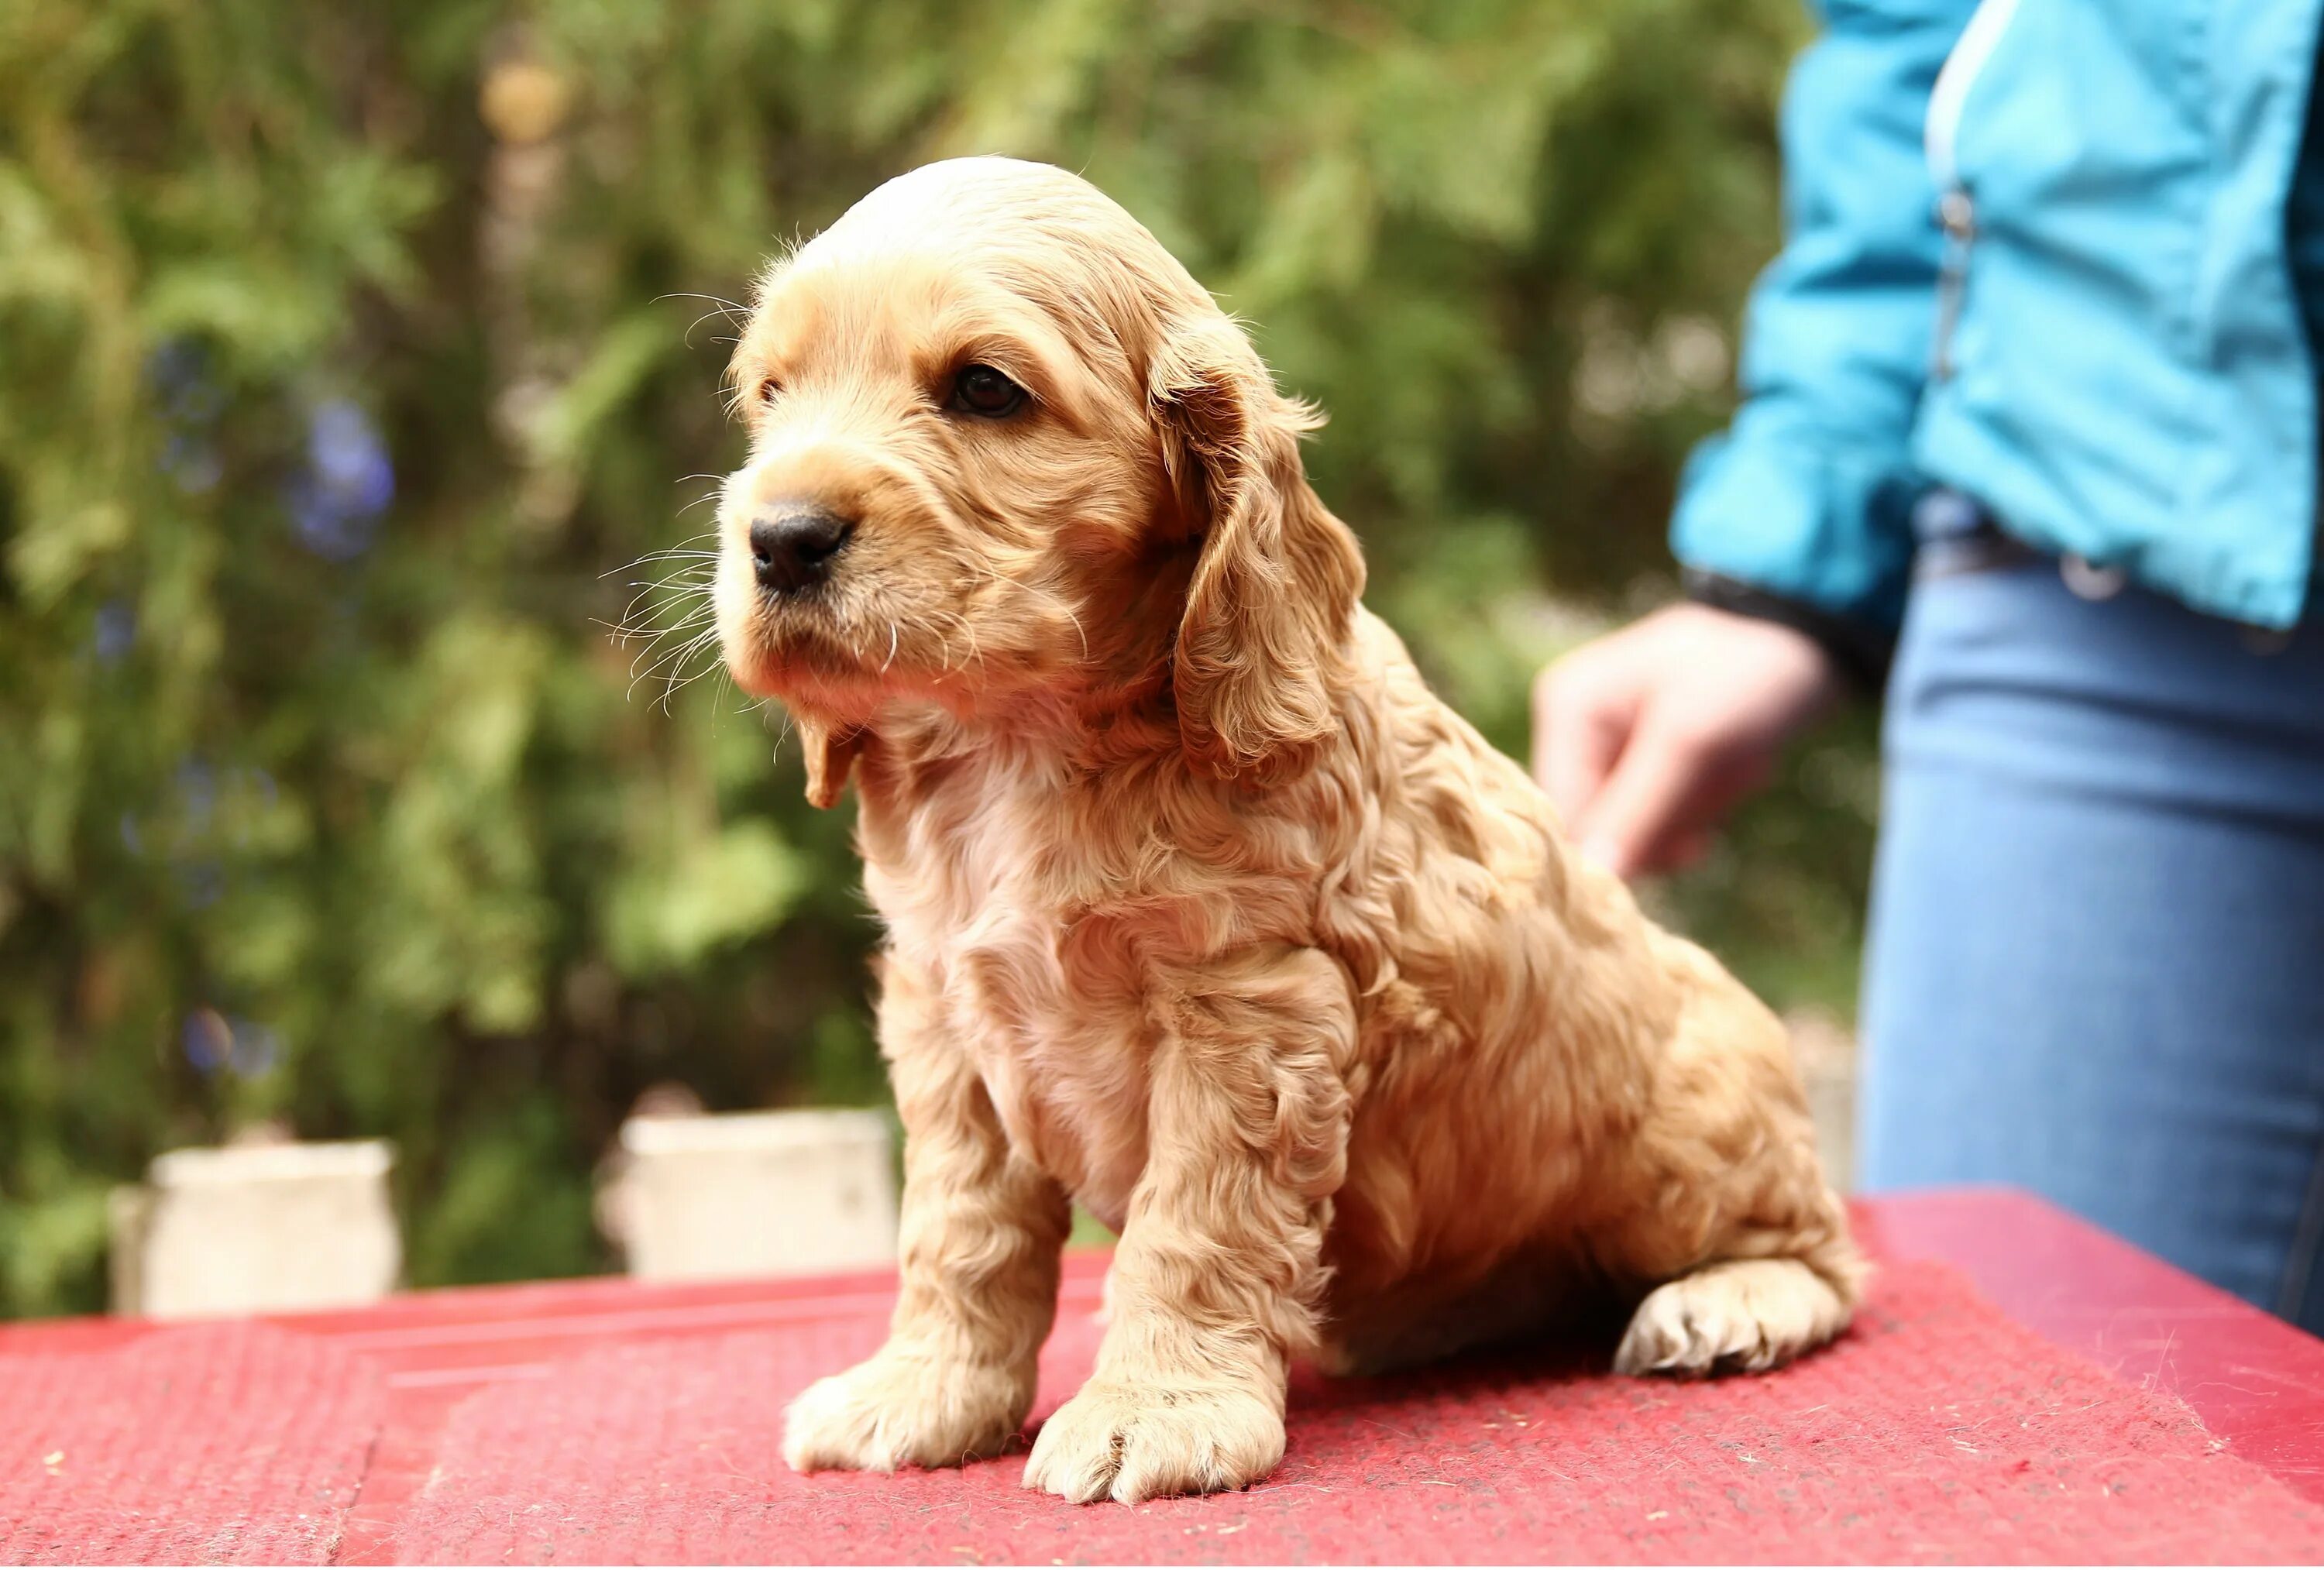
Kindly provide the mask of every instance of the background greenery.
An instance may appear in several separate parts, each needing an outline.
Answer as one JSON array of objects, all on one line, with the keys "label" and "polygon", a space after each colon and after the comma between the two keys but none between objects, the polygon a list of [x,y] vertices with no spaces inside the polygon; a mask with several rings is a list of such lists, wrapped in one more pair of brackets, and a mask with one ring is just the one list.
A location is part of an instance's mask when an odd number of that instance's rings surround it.
[{"label": "background greenery", "polygon": [[[1683,451],[1723,417],[1740,298],[1776,240],[1773,106],[1802,24],[1794,0],[719,0],[318,6],[266,0],[12,0],[0,9],[0,1314],[99,1307],[106,1191],[160,1151],[273,1119],[305,1137],[392,1136],[415,1282],[503,1279],[604,1268],[588,1204],[591,1168],[641,1091],[677,1081],[717,1107],[881,1097],[861,986],[868,923],[841,813],[805,809],[795,756],[679,637],[618,642],[632,583],[673,575],[635,614],[666,629],[689,615],[687,557],[632,565],[707,527],[696,500],[740,450],[720,411],[721,317],[775,242],[821,226],[881,178],[937,155],[1002,150],[1077,167],[1123,201],[1250,319],[1285,381],[1333,413],[1312,451],[1318,484],[1369,542],[1379,605],[1454,699],[1507,748],[1523,747],[1525,679],[1543,656],[1667,589],[1662,525]],[[1812,746],[1710,866],[1659,896],[1780,1001],[1848,1005],[1873,777],[1861,721]]]}]

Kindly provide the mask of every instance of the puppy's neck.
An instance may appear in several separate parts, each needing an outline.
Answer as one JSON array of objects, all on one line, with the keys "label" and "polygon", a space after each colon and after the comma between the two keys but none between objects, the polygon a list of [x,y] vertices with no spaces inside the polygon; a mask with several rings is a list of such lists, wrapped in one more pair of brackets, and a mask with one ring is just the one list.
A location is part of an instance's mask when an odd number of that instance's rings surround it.
[{"label": "puppy's neck", "polygon": [[983,790],[998,780],[1018,781],[1029,789],[1064,789],[1103,773],[1173,759],[1180,750],[1179,736],[1165,694],[1167,666],[1137,692],[1109,687],[1097,692],[1038,690],[1018,694],[989,712],[963,715],[932,704],[899,704],[858,732],[856,784],[867,813],[909,813],[941,793],[965,788]]}]

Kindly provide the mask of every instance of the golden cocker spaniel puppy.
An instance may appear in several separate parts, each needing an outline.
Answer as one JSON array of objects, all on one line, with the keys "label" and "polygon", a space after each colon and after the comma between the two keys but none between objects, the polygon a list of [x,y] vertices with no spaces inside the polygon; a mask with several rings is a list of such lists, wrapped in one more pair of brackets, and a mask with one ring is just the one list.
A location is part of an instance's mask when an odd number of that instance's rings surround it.
[{"label": "golden cocker spaniel puppy", "polygon": [[1861,1267],[1824,1179],[1780,1024],[1702,950],[1650,924],[1618,880],[1575,860],[1532,781],[1430,693],[1394,632],[1359,604],[1365,570],[1355,539],[1308,486],[1298,445],[1313,413],[1279,393],[1246,337],[1147,230],[1084,181],[1048,166],[982,157],[936,164],[889,182],[766,276],[732,364],[751,454],[724,486],[715,595],[726,663],[746,690],[782,699],[806,743],[810,798],[827,806],[854,776],[868,890],[886,924],[879,1028],[906,1134],[900,1295],[884,1349],[804,1392],[788,1410],[785,1456],[798,1469],[949,1464],[1003,1449],[1028,1415],[1074,1198],[1119,1231],[1109,1326],[1093,1377],[1038,1431],[1024,1482],[1078,1501],[1231,1488],[1264,1477],[1282,1457],[1286,1360],[1379,1369],[1515,1335],[1597,1300],[1636,1306],[1615,1363],[1629,1373],[1766,1369],[1831,1338],[1848,1323]]}]

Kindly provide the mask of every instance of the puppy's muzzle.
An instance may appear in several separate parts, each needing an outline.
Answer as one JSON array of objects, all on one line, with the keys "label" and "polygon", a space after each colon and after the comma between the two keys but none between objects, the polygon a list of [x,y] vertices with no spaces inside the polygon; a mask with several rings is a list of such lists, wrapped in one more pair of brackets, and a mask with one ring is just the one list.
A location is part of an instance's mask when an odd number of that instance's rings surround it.
[{"label": "puppy's muzzle", "polygon": [[776,504],[754,518],[747,531],[757,583],[764,589],[779,594],[805,591],[826,580],[855,529],[855,520],[828,508],[811,504]]}]

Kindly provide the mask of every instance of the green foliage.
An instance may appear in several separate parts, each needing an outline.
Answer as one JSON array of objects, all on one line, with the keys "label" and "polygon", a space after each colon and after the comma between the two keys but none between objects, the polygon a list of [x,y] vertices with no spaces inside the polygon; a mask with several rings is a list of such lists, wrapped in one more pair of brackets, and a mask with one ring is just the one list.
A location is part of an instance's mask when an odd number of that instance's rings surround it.
[{"label": "green foliage", "polygon": [[[1797,24],[1793,0],[1325,0],[1264,6],[1102,0],[724,0],[300,6],[272,0],[15,0],[0,10],[0,1313],[93,1307],[101,1297],[104,1191],[162,1149],[278,1118],[307,1137],[392,1136],[419,1282],[583,1271],[603,1263],[587,1218],[587,1174],[627,1106],[653,1082],[684,1080],[715,1107],[881,1094],[862,996],[867,922],[841,814],[810,814],[777,724],[736,702],[697,643],[697,556],[625,566],[700,529],[699,497],[739,452],[719,408],[719,311],[778,243],[823,225],[880,179],[936,155],[1006,151],[1083,169],[1147,221],[1259,331],[1285,381],[1333,412],[1312,452],[1318,484],[1368,539],[1382,606],[1460,702],[1515,748],[1529,666],[1572,628],[1542,611],[1543,592],[1600,601],[1655,579],[1676,459],[1722,413],[1730,323],[1775,234],[1772,103]],[[1806,996],[1841,992],[1866,813],[1855,778],[1776,801],[1689,898],[1706,932],[1760,940],[1757,970]],[[611,638],[637,578],[669,575],[646,603],[676,633],[634,656]]]}]

